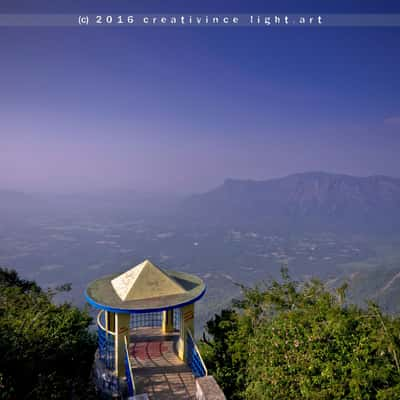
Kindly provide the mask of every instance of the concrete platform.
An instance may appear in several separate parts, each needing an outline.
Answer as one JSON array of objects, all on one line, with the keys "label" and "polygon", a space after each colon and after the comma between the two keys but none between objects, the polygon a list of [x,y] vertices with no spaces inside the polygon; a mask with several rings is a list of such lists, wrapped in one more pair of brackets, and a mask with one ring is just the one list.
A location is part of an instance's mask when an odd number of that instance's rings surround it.
[{"label": "concrete platform", "polygon": [[190,400],[195,399],[196,387],[195,380],[189,367],[177,357],[177,344],[179,333],[164,335],[159,328],[141,328],[131,330],[129,350],[137,393],[147,393],[150,400]]}]

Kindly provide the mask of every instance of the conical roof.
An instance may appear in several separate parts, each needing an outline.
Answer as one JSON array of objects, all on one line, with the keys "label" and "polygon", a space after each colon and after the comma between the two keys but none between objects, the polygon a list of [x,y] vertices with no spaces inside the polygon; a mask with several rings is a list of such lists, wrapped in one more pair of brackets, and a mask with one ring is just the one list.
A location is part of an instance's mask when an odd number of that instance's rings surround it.
[{"label": "conical roof", "polygon": [[112,285],[119,298],[123,301],[140,300],[155,297],[174,295],[185,293],[185,289],[175,280],[164,272],[163,270],[153,264],[148,260],[146,260],[111,280]]},{"label": "conical roof", "polygon": [[195,302],[203,296],[206,290],[204,282],[197,276],[183,272],[179,272],[161,268],[155,265],[148,260],[146,260],[125,272],[103,277],[95,280],[90,283],[86,289],[85,296],[89,303],[93,306],[97,308],[115,312],[130,313],[159,311],[178,307]]}]

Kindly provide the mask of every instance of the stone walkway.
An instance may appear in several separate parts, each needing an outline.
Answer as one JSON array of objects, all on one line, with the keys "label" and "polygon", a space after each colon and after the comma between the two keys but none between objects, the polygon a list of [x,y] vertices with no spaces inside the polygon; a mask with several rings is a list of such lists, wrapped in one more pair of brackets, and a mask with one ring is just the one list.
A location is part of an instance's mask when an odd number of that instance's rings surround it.
[{"label": "stone walkway", "polygon": [[150,400],[190,400],[195,399],[195,380],[189,367],[182,361],[178,358],[176,348],[178,337],[178,333],[163,335],[159,328],[141,328],[131,331],[129,350],[130,353],[137,393],[147,393]]}]

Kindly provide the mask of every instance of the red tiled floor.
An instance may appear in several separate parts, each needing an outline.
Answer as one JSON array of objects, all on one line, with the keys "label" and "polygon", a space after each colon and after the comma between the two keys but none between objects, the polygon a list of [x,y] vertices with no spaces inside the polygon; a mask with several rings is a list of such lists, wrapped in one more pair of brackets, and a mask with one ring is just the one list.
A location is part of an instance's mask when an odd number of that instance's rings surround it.
[{"label": "red tiled floor", "polygon": [[176,353],[176,345],[178,338],[178,333],[163,335],[159,328],[142,328],[131,331],[129,350],[130,353],[137,393],[147,393],[151,400],[188,400],[195,399],[195,380],[188,366],[182,361],[178,357]]},{"label": "red tiled floor", "polygon": [[148,343],[144,342],[138,343],[134,343],[130,350],[130,355],[135,358],[142,360],[149,358],[156,357],[161,357],[163,353],[165,353],[169,350],[168,346],[164,343],[160,341],[157,341]]}]

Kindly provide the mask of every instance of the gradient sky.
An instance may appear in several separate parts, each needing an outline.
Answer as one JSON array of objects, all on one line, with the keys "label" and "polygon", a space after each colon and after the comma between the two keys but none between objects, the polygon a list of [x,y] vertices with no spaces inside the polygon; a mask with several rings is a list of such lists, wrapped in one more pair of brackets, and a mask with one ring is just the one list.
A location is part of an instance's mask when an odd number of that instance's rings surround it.
[{"label": "gradient sky", "polygon": [[[0,28],[0,189],[66,192],[132,188],[137,190],[182,192],[203,191],[220,184],[226,177],[264,179],[309,170],[320,170],[358,175],[383,174],[400,177],[400,28],[133,28],[37,28]],[[110,1],[44,1],[1,0],[0,13],[166,13],[210,13],[214,12],[247,13],[349,13],[353,12],[400,13],[399,1],[346,1],[342,0],[253,2],[225,1]]]}]

